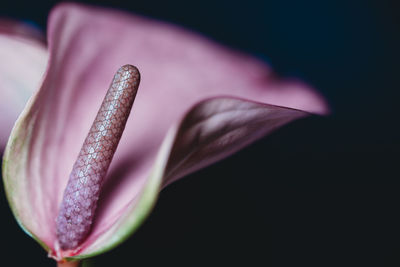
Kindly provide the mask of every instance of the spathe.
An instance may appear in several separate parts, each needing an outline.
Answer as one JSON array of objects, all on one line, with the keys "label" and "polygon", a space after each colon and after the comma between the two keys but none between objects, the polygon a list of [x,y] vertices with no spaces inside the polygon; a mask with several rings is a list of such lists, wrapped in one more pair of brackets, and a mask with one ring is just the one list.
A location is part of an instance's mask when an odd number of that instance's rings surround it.
[{"label": "spathe", "polygon": [[[121,12],[72,4],[61,4],[51,12],[48,24],[48,44],[49,58],[46,75],[40,88],[32,97],[20,116],[13,130],[4,155],[3,176],[8,199],[15,216],[23,228],[54,256],[60,259],[65,257],[84,258],[101,253],[120,243],[136,229],[150,211],[161,188],[191,172],[208,165],[229,155],[286,123],[313,113],[323,114],[327,112],[327,107],[323,99],[310,88],[300,82],[275,80],[269,67],[254,58],[232,51],[178,27]],[[114,73],[119,67],[127,63],[135,65],[140,69],[142,81],[131,115],[109,171],[98,208],[92,232],[78,251],[59,254],[55,252],[55,220],[64,189],[73,164]]]}]

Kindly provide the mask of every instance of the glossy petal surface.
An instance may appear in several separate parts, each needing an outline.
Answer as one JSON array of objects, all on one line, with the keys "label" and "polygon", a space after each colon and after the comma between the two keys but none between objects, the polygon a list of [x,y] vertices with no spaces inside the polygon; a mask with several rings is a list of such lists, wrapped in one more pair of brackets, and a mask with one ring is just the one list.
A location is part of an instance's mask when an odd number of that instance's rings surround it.
[{"label": "glossy petal surface", "polygon": [[307,115],[305,111],[323,114],[328,110],[322,98],[305,85],[292,81],[280,81],[273,79],[269,68],[255,59],[227,49],[196,35],[174,26],[119,12],[64,3],[53,10],[49,19],[48,38],[50,57],[48,72],[39,91],[25,109],[14,130],[5,154],[4,175],[8,198],[21,224],[47,248],[54,250],[55,227],[42,227],[43,225],[54,226],[60,202],[71,169],[115,71],[121,66],[128,63],[137,66],[141,73],[141,84],[134,106],[105,182],[92,231],[79,250],[61,255],[61,257],[84,257],[97,254],[118,244],[132,232],[149,212],[160,189],[169,183],[189,173],[227,156],[289,121]]}]

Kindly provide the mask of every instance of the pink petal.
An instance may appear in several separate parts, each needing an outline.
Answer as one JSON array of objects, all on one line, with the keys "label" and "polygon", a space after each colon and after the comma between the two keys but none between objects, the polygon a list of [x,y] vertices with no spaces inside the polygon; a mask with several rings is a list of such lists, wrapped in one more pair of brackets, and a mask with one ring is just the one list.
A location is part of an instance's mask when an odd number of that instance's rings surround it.
[{"label": "pink petal", "polygon": [[35,29],[25,24],[9,20],[0,20],[0,102],[1,100],[0,109],[0,151],[4,148],[13,125],[26,103],[28,99],[39,86],[44,73],[47,62],[47,53],[45,45],[43,41],[43,36]]},{"label": "pink petal", "polygon": [[[295,82],[274,80],[268,67],[255,59],[222,47],[178,27],[115,11],[86,7],[74,4],[61,4],[52,12],[49,21],[48,36],[50,55],[48,72],[41,88],[22,114],[13,133],[13,141],[7,146],[4,176],[10,202],[22,225],[49,248],[54,249],[55,234],[54,221],[70,171],[115,71],[121,66],[128,63],[137,66],[141,72],[142,82],[131,115],[108,175],[92,232],[80,251],[80,256],[94,254],[107,249],[120,242],[149,211],[160,187],[228,155],[285,123],[306,114],[297,110],[256,103],[259,102],[288,107],[321,114],[327,111],[326,105],[321,97],[305,85]],[[180,125],[184,115],[191,110]],[[167,136],[168,128],[173,134]]]},{"label": "pink petal", "polygon": [[175,138],[175,142],[164,174],[163,187],[178,179],[186,175],[211,164],[230,155],[283,125],[293,120],[301,118],[309,115],[308,113],[298,110],[276,106],[240,99],[223,97],[208,99],[196,105],[194,109],[189,112],[179,126],[179,132]]}]

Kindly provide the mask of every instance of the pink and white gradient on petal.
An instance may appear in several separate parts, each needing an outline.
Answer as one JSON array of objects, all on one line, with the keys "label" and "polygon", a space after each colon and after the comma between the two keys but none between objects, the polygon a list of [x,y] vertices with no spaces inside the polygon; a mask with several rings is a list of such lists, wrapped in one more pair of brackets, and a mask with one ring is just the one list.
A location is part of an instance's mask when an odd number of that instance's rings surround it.
[{"label": "pink and white gradient on petal", "polygon": [[108,173],[100,200],[92,231],[77,252],[62,254],[57,257],[89,257],[110,249],[124,240],[135,230],[149,212],[161,188],[187,174],[230,155],[288,122],[312,114],[326,114],[328,109],[324,99],[312,89],[303,83],[276,79],[268,66],[254,58],[226,48],[176,26],[117,11],[74,4],[61,4],[51,12],[48,24],[48,50],[50,55],[48,70],[41,86],[26,107],[17,122],[6,149],[3,173],[8,199],[18,221],[44,248],[54,255],[54,245],[56,241],[55,221],[69,174],[104,96],[114,72],[123,65],[130,64],[137,66],[141,73],[141,83],[132,112]]},{"label": "pink and white gradient on petal", "polygon": [[28,99],[40,86],[40,82],[43,77],[47,63],[48,55],[43,35],[36,29],[26,24],[10,20],[1,19],[0,22],[0,113],[0,123],[1,127],[0,134],[0,150],[2,151],[5,146],[12,127],[18,116],[23,109]]}]

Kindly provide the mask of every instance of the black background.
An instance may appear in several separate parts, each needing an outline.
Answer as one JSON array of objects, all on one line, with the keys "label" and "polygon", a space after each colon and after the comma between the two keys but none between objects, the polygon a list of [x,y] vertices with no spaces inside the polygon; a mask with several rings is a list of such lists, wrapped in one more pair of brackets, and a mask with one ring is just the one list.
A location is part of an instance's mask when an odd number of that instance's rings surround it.
[{"label": "black background", "polygon": [[[398,1],[323,1],[317,0],[295,1],[214,1],[210,0],[196,1],[133,1],[85,1],[89,3],[118,8],[183,25],[227,45],[255,55],[269,62],[279,75],[299,77],[316,87],[330,102],[334,113],[330,116],[308,118],[291,124],[224,161],[196,173],[170,186],[162,192],[154,211],[137,233],[121,246],[93,260],[94,266],[348,266],[400,266],[400,186],[398,169],[395,165],[399,160],[399,135],[397,110],[399,97],[400,11]],[[0,251],[3,263],[10,259],[14,266],[54,266],[55,264],[35,242],[23,233],[15,221],[1,191],[0,204],[1,220],[0,237]],[[45,29],[48,12],[57,1],[2,1],[0,15],[30,21]]]}]

